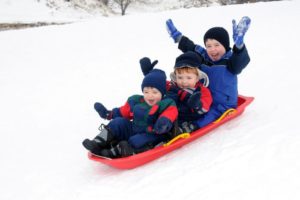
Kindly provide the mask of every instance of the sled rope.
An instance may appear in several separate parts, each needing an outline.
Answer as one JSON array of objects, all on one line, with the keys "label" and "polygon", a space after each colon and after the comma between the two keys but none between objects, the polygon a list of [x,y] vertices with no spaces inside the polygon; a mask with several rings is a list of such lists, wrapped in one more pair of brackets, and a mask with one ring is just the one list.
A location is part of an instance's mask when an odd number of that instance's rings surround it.
[{"label": "sled rope", "polygon": [[183,139],[190,137],[190,133],[183,133],[175,137],[171,140],[162,146],[164,146],[164,147],[168,146],[172,144],[176,141],[182,138]]},{"label": "sled rope", "polygon": [[227,110],[218,118],[218,119],[213,122],[214,123],[218,123],[222,120],[227,116],[235,112],[237,110],[232,108],[231,108]]}]

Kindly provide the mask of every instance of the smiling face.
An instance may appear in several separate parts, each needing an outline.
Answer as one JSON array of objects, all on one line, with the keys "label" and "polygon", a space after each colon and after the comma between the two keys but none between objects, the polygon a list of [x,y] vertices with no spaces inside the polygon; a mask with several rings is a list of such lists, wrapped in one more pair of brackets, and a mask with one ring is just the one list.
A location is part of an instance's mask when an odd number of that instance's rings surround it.
[{"label": "smiling face", "polygon": [[184,68],[179,68],[175,70],[175,76],[177,85],[182,89],[193,88],[194,88],[196,84],[199,80],[199,75],[198,71],[196,67],[195,68],[187,67],[182,67]]},{"label": "smiling face", "polygon": [[143,90],[144,97],[145,101],[148,105],[152,106],[159,102],[160,100],[161,102],[162,96],[161,92],[157,89],[153,87],[144,87]]},{"label": "smiling face", "polygon": [[205,43],[205,45],[207,52],[208,55],[212,61],[216,61],[220,60],[222,56],[226,53],[226,51],[224,47],[221,43],[214,39],[207,39]]}]

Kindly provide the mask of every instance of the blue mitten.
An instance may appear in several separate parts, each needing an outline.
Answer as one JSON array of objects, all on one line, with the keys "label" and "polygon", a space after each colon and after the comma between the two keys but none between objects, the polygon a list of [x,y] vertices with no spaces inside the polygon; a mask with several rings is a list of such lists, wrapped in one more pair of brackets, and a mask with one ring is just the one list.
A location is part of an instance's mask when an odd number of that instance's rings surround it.
[{"label": "blue mitten", "polygon": [[151,62],[150,58],[146,57],[143,58],[139,60],[140,64],[143,74],[146,75],[151,71],[158,62],[157,60],[156,60],[151,63]]},{"label": "blue mitten", "polygon": [[237,25],[235,20],[232,20],[233,32],[233,40],[237,48],[240,49],[243,47],[244,43],[244,36],[248,29],[250,25],[251,21],[250,17],[244,16],[239,22]]},{"label": "blue mitten", "polygon": [[101,118],[110,120],[112,116],[112,112],[107,110],[103,104],[96,102],[94,105],[95,110],[97,111]]},{"label": "blue mitten", "polygon": [[175,43],[178,43],[180,40],[182,36],[182,33],[181,32],[177,30],[173,23],[171,19],[168,19],[166,22],[166,24],[167,30],[170,36],[171,37],[172,37]]},{"label": "blue mitten", "polygon": [[168,118],[164,117],[160,117],[156,122],[154,126],[154,130],[157,134],[161,134],[166,133],[170,131],[173,125],[173,123]]}]

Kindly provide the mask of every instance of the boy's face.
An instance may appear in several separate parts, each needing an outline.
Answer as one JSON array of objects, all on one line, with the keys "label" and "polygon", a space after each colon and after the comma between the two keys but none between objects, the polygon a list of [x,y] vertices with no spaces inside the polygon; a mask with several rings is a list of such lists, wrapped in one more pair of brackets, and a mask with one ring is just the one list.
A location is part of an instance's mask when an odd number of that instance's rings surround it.
[{"label": "boy's face", "polygon": [[151,106],[152,106],[159,102],[160,100],[161,102],[162,96],[161,92],[157,89],[152,87],[144,87],[143,90],[144,98],[147,104]]},{"label": "boy's face", "polygon": [[216,61],[220,60],[222,56],[226,53],[226,51],[223,45],[216,40],[214,39],[207,39],[205,43],[205,45],[207,52],[208,55],[212,61]]},{"label": "boy's face", "polygon": [[176,82],[179,88],[180,87],[181,89],[194,88],[196,84],[199,80],[198,75],[194,74],[196,73],[191,73],[183,71],[184,72],[178,73],[175,74],[176,78]]}]

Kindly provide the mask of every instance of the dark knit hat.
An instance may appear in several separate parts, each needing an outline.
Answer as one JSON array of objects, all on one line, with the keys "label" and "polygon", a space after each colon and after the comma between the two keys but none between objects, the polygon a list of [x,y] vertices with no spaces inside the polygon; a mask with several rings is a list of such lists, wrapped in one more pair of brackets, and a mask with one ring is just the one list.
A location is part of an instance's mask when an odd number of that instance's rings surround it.
[{"label": "dark knit hat", "polygon": [[228,32],[223,28],[221,27],[213,27],[206,32],[204,36],[204,44],[205,44],[207,39],[214,39],[221,43],[224,47],[226,51],[226,52],[230,50],[230,41]]},{"label": "dark knit hat", "polygon": [[179,68],[185,66],[196,67],[200,66],[202,62],[202,58],[196,53],[191,51],[187,51],[189,52],[186,52],[177,57],[175,61],[175,68]]},{"label": "dark knit hat", "polygon": [[164,96],[166,92],[166,76],[165,72],[159,69],[153,69],[147,74],[146,74],[144,78],[141,87],[143,91],[144,87],[153,87],[157,89],[161,92],[162,96]]}]

